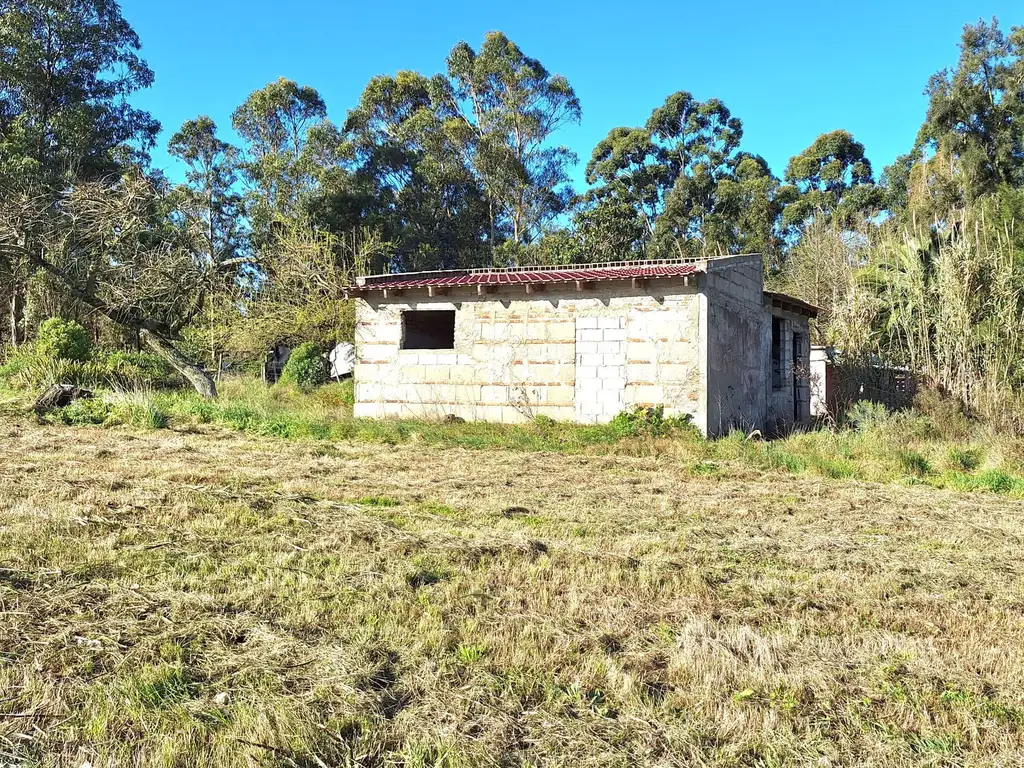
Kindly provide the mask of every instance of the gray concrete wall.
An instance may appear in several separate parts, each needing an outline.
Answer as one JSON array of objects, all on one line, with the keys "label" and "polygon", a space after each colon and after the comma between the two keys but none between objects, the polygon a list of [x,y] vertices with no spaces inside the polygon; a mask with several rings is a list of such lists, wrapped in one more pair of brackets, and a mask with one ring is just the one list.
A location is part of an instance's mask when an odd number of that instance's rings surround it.
[{"label": "gray concrete wall", "polygon": [[741,256],[710,261],[703,287],[708,307],[707,349],[708,371],[707,410],[708,433],[712,435],[724,434],[734,428],[748,431],[764,427],[769,408],[765,380],[770,385],[771,327],[770,317],[764,306],[762,264],[760,256]]},{"label": "gray concrete wall", "polygon": [[[652,281],[650,288],[632,289],[629,281],[597,283],[593,290],[576,292],[549,286],[544,292],[527,295],[523,286],[501,287],[497,293],[477,296],[475,288],[453,289],[449,295],[429,298],[421,291],[410,291],[408,297],[385,300],[376,292],[358,301],[356,337],[356,416],[439,418],[449,414],[468,419],[516,423],[544,414],[554,419],[601,423],[632,405],[665,405],[667,414],[689,413],[701,428],[705,423],[706,364],[701,330],[703,301],[694,284],[672,279]],[[402,350],[402,311],[446,309],[456,311],[455,350]]]}]

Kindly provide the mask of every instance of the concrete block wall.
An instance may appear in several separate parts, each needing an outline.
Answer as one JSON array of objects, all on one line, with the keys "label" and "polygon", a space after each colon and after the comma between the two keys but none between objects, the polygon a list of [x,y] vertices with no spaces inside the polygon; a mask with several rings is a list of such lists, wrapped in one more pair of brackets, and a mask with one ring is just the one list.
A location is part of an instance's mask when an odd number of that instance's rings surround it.
[{"label": "concrete block wall", "polygon": [[581,422],[607,422],[623,409],[626,383],[626,317],[622,315],[580,317],[576,318],[576,349],[575,420]]},{"label": "concrete block wall", "polygon": [[771,382],[771,318],[764,306],[762,259],[755,255],[709,261],[705,292],[708,305],[707,350],[708,369],[707,410],[707,432],[713,435],[725,434],[732,429],[752,430],[764,428],[769,409],[768,395]]},{"label": "concrete block wall", "polygon": [[[679,280],[654,281],[651,290],[631,289],[628,282],[600,284],[591,291],[553,290],[527,297],[521,287],[502,288],[497,294],[478,296],[470,289],[431,299],[421,295],[405,300],[360,300],[357,309],[356,348],[356,416],[441,418],[449,413],[468,419],[521,423],[542,414],[558,420],[606,422],[624,408],[634,405],[665,405],[668,414],[689,413],[699,422],[705,368],[699,328],[701,300],[696,287]],[[444,309],[456,311],[455,349],[446,351],[402,350],[402,311]]]}]

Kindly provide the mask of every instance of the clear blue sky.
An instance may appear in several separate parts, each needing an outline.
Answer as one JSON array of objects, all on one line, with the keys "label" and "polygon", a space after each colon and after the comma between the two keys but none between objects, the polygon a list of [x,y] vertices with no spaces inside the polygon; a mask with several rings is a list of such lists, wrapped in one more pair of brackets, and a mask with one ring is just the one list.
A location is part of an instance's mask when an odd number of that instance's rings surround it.
[{"label": "clear blue sky", "polygon": [[744,124],[743,149],[763,155],[780,176],[789,157],[803,149],[822,133],[843,127],[864,144],[877,173],[911,145],[927,104],[921,93],[931,73],[955,63],[962,25],[997,15],[1004,29],[1024,23],[1022,0],[866,0],[862,2],[736,0],[728,4],[685,2],[568,2],[525,0],[513,3],[382,0],[355,3],[329,0],[122,0],[123,13],[142,38],[143,54],[157,75],[154,87],[134,98],[136,104],[151,111],[165,127],[153,161],[174,179],[181,174],[164,152],[168,137],[185,120],[206,113],[228,132],[231,112],[252,91],[281,76],[315,87],[327,102],[331,119],[341,122],[371,76],[410,68],[428,74],[443,70],[447,51],[461,39],[477,48],[488,30],[502,30],[528,54],[569,79],[582,102],[583,123],[564,129],[559,139],[580,155],[574,178],[582,185],[583,168],[594,145],[614,126],[641,124],[669,93],[687,89],[700,99],[719,97]]}]

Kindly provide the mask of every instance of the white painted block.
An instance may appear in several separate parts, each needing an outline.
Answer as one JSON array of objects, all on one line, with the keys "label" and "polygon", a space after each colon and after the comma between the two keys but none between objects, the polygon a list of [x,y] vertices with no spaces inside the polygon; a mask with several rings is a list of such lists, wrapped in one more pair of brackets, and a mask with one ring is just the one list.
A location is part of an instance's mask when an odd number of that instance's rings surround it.
[{"label": "white painted block", "polygon": [[594,317],[578,317],[576,320],[576,324],[577,330],[584,329],[592,329],[598,327],[598,318]]},{"label": "white painted block", "polygon": [[576,347],[576,351],[578,355],[585,354],[595,354],[599,353],[599,342],[595,341],[587,341],[583,342],[577,342]]},{"label": "white painted block", "polygon": [[487,403],[504,403],[508,402],[508,392],[507,387],[488,385],[481,388],[481,400]]},{"label": "white painted block", "polygon": [[606,378],[601,380],[602,390],[610,390],[621,391],[625,388],[626,382],[625,377],[617,377],[613,378]]},{"label": "white painted block", "polygon": [[599,355],[602,359],[601,365],[610,365],[615,366],[624,364],[625,360],[624,356],[622,352],[617,352],[614,354],[609,354]]},{"label": "white painted block", "polygon": [[601,329],[617,329],[622,327],[622,317],[599,317],[597,327]]},{"label": "white painted block", "polygon": [[577,379],[576,388],[580,391],[596,391],[601,389],[601,380],[597,378],[590,378],[586,379]]},{"label": "white painted block", "polygon": [[615,341],[603,341],[599,343],[597,351],[604,355],[619,355],[623,354],[623,345]]},{"label": "white painted block", "polygon": [[596,366],[577,366],[575,372],[577,379],[594,378],[598,378],[600,369]]},{"label": "white painted block", "polygon": [[586,342],[598,342],[602,341],[603,334],[604,332],[598,329],[585,329],[579,331],[577,334],[577,343]]},{"label": "white painted block", "polygon": [[616,378],[624,375],[624,365],[604,365],[599,370],[599,378]]},{"label": "white painted block", "polygon": [[578,356],[578,364],[585,367],[590,366],[596,367],[601,366],[604,362],[603,356],[599,354],[583,354]]},{"label": "white painted block", "polygon": [[625,341],[627,337],[626,329],[618,328],[620,329],[605,329],[601,332],[603,337],[603,341],[610,342],[618,342]]}]

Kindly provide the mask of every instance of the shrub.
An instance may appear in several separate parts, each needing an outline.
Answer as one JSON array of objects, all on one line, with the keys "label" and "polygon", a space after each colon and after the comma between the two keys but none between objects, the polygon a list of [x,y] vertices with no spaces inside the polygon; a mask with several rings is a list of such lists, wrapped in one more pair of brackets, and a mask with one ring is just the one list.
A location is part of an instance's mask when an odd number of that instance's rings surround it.
[{"label": "shrub", "polygon": [[168,387],[180,384],[180,380],[177,374],[167,361],[152,353],[115,351],[107,356],[105,362],[111,383],[126,387],[136,387],[148,384],[161,387]]},{"label": "shrub", "polygon": [[891,420],[891,414],[884,404],[867,400],[854,402],[847,410],[845,416],[845,420],[850,427],[860,432],[885,426]]},{"label": "shrub", "polygon": [[306,342],[293,349],[283,370],[279,383],[287,385],[294,385],[304,392],[308,392],[324,384],[328,380],[330,372],[330,364],[319,346],[310,342]]},{"label": "shrub", "polygon": [[636,406],[631,409],[622,411],[613,418],[609,425],[613,432],[621,436],[643,436],[658,437],[665,436],[679,430],[696,430],[691,426],[692,417],[688,414],[671,417],[664,417],[664,406],[659,405],[650,407],[644,406]]},{"label": "shrub", "polygon": [[67,320],[57,317],[53,317],[44,321],[39,328],[35,348],[36,353],[43,358],[66,360],[81,362],[87,361],[91,353],[91,343],[88,335],[84,328],[76,322]]},{"label": "shrub", "polygon": [[111,422],[113,417],[113,410],[111,405],[99,398],[87,398],[77,400],[65,407],[54,411],[47,416],[47,420],[56,420],[63,424],[79,426],[92,425],[102,425]]}]

